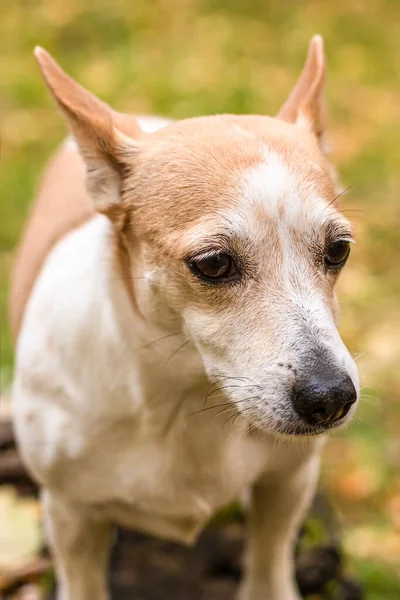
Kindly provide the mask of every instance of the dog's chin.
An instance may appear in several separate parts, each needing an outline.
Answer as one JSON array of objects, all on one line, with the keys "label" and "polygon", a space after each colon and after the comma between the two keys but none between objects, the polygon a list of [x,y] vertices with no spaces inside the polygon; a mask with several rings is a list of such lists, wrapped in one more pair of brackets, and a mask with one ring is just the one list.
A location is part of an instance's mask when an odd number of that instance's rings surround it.
[{"label": "dog's chin", "polygon": [[347,416],[343,418],[325,426],[313,426],[297,419],[289,420],[283,424],[279,423],[274,424],[270,422],[265,427],[259,419],[257,423],[258,424],[250,425],[251,431],[256,431],[260,434],[268,435],[274,437],[293,441],[302,439],[306,440],[310,438],[315,438],[344,427],[352,420]]}]

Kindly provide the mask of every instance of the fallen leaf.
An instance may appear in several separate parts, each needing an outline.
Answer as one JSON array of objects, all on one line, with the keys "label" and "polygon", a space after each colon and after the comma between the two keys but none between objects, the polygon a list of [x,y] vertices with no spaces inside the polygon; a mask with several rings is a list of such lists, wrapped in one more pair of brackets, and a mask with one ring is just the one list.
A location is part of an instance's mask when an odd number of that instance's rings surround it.
[{"label": "fallen leaf", "polygon": [[17,568],[32,560],[39,552],[42,546],[43,542],[41,523],[41,514],[39,502],[35,499],[31,498],[19,498],[12,487],[6,486],[0,489],[0,573],[8,570]]}]

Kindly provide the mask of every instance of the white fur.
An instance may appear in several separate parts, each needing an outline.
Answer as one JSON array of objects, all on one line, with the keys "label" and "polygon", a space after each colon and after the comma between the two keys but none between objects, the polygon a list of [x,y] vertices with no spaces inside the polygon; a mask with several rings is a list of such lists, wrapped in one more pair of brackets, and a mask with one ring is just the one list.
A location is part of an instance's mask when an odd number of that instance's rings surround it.
[{"label": "white fur", "polygon": [[151,133],[156,131],[172,123],[172,120],[165,118],[150,116],[141,116],[137,118],[139,125],[142,130],[147,133]]},{"label": "white fur", "polygon": [[78,151],[78,147],[76,142],[74,138],[73,137],[69,137],[65,140],[64,144],[67,149],[71,152],[76,152]]},{"label": "white fur", "polygon": [[[310,181],[306,190],[307,198],[300,191],[304,186],[304,182],[299,186],[299,174],[284,161],[283,157],[266,147],[262,151],[263,159],[257,166],[250,168],[240,176],[242,191],[242,201],[243,209],[253,205],[261,206],[268,216],[282,223],[287,227],[298,227],[299,221],[304,215],[305,201],[312,206],[314,214],[310,214],[311,217],[323,220],[327,215],[328,202],[317,193]],[[315,163],[312,169],[317,172],[321,170],[320,166]],[[280,215],[280,210],[283,206],[284,210],[284,220]],[[330,207],[330,213],[335,212],[334,207]]]},{"label": "white fur", "polygon": [[[278,154],[265,148],[263,154],[263,161],[255,167],[250,168],[247,172],[242,175],[243,181],[243,201],[247,204],[252,203],[260,205],[270,217],[278,218],[279,214],[279,205],[285,200],[285,208],[290,214],[290,221],[295,221],[301,210],[301,200],[293,185],[292,177],[288,168]],[[289,196],[289,207],[286,203]]]}]

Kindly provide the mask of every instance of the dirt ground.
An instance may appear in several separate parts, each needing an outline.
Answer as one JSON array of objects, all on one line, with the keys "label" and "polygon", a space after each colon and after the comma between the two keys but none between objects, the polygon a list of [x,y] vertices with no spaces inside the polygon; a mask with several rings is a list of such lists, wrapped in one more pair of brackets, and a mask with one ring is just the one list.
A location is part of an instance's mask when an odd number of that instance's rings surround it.
[{"label": "dirt ground", "polygon": [[[152,539],[136,533],[121,531],[113,559],[111,585],[115,599],[123,600],[230,600],[234,598],[241,574],[241,561],[245,528],[243,523],[232,523],[206,530],[192,549],[185,549],[178,545]],[[357,600],[362,598],[360,587],[353,582],[342,580],[340,555],[333,546],[325,546],[298,561],[298,580],[303,591],[308,597],[324,590],[330,580],[341,581],[333,595],[329,594],[317,597],[332,598],[339,600]]]}]

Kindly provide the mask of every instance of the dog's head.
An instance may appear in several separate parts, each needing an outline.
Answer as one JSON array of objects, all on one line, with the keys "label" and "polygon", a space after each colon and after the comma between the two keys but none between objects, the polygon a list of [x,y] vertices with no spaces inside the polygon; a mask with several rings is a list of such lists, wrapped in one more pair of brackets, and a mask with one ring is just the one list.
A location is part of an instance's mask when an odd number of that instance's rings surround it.
[{"label": "dog's head", "polygon": [[324,126],[322,99],[325,66],[321,38],[313,37],[307,61],[298,83],[277,117],[224,115],[179,121],[149,136],[142,135],[133,120],[116,113],[66,76],[45,52],[38,49],[37,56],[49,86],[66,116],[87,166],[88,187],[99,211],[107,213],[122,237],[133,271],[143,277],[135,288],[139,309],[166,325],[180,321],[185,333],[196,345],[210,380],[220,381],[225,393],[253,425],[267,431],[290,435],[316,434],[345,423],[354,411],[358,393],[357,370],[336,329],[338,311],[334,291],[336,280],[348,257],[353,234],[350,225],[339,209],[333,172],[323,153],[322,141]]}]

